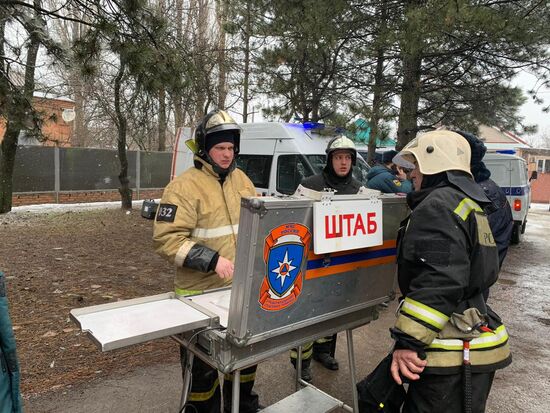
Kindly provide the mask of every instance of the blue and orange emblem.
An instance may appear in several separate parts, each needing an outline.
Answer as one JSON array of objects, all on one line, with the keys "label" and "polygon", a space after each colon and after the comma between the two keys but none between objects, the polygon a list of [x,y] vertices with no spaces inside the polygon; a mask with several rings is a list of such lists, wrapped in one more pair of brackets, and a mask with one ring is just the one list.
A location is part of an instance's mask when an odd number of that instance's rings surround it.
[{"label": "blue and orange emblem", "polygon": [[266,264],[266,273],[260,289],[260,296],[259,301],[261,308],[267,311],[279,311],[291,305],[296,301],[302,290],[303,279],[302,268],[309,251],[311,235],[307,227],[297,223],[287,223],[274,228],[268,235],[265,240],[263,257]]}]

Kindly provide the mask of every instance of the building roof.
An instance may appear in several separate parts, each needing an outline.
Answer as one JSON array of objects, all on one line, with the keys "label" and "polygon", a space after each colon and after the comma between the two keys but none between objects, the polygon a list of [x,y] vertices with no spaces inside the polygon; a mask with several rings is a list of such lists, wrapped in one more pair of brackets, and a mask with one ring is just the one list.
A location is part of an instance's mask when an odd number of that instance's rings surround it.
[{"label": "building roof", "polygon": [[528,148],[532,147],[515,134],[498,128],[493,126],[480,125],[478,129],[478,135],[485,145],[489,150],[513,150],[521,148]]}]

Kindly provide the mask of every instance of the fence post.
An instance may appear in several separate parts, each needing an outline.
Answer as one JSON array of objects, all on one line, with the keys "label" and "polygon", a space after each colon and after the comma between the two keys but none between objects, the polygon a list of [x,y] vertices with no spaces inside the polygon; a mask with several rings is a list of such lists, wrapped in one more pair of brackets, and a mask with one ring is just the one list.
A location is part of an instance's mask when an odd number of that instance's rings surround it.
[{"label": "fence post", "polygon": [[56,203],[59,203],[60,181],[60,153],[58,145],[56,144],[54,148],[54,187]]},{"label": "fence post", "polygon": [[137,197],[136,199],[140,200],[140,182],[141,156],[141,152],[140,148],[137,149],[136,158],[136,187]]}]

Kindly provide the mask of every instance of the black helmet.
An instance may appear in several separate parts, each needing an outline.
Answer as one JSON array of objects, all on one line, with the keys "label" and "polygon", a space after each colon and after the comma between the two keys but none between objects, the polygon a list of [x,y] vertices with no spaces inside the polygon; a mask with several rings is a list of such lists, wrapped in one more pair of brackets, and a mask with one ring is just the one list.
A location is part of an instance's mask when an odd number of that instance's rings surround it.
[{"label": "black helmet", "polygon": [[233,132],[234,152],[236,156],[239,152],[240,144],[240,133],[241,129],[230,115],[225,110],[213,110],[203,117],[200,123],[195,130],[195,142],[197,150],[196,154],[210,163],[212,163],[207,150],[207,141],[209,137],[218,132]]},{"label": "black helmet", "polygon": [[338,135],[329,141],[326,149],[326,153],[328,158],[327,163],[330,161],[331,155],[334,151],[341,150],[349,150],[352,154],[352,165],[356,165],[357,153],[354,142],[350,139],[343,135]]}]

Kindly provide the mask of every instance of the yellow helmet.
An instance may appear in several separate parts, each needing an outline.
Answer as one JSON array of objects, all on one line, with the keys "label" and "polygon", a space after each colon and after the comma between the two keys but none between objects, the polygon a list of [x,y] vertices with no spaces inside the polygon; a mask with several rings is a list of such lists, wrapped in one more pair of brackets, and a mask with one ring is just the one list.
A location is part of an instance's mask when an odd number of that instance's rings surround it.
[{"label": "yellow helmet", "polygon": [[425,175],[433,175],[444,171],[457,170],[463,171],[471,175],[470,166],[471,150],[469,145],[465,138],[458,133],[446,130],[438,130],[425,133],[417,137],[411,141],[398,153],[394,159],[394,163],[407,168],[411,168],[416,161],[420,172]]}]

